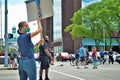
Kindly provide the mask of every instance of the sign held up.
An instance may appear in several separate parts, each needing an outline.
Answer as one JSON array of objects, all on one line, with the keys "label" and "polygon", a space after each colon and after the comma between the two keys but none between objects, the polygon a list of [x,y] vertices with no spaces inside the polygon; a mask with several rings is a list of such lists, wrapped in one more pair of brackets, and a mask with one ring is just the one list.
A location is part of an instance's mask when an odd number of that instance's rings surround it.
[{"label": "sign held up", "polygon": [[54,15],[53,8],[52,0],[40,0],[40,5],[39,3],[40,9],[39,11],[38,8],[37,8],[35,0],[30,0],[32,1],[26,1],[27,14],[28,22],[35,21],[36,20],[38,16],[38,12],[41,13],[42,17],[41,15],[41,19],[44,19],[50,17]]}]

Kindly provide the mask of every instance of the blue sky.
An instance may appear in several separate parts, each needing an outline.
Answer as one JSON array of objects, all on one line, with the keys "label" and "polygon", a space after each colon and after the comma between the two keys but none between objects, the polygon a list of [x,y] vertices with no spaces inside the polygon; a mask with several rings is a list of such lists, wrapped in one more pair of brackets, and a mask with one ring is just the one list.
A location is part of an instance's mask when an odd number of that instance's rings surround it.
[{"label": "blue sky", "polygon": [[23,4],[25,0],[8,0],[8,4],[13,5],[19,4]]}]

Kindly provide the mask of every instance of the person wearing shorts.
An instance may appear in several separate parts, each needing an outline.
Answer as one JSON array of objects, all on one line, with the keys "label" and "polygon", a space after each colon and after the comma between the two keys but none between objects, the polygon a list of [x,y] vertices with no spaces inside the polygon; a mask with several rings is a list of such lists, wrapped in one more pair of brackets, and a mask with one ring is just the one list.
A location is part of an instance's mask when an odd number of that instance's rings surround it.
[{"label": "person wearing shorts", "polygon": [[43,80],[42,76],[43,74],[43,70],[45,70],[45,80],[49,80],[48,75],[50,64],[50,60],[52,60],[53,59],[50,52],[47,42],[49,41],[49,37],[47,36],[45,36],[45,42],[43,38],[42,37],[41,44],[39,46],[40,54],[40,58],[39,58],[41,63],[39,73],[39,80]]},{"label": "person wearing shorts", "polygon": [[86,62],[85,58],[86,54],[84,46],[82,45],[80,49],[79,50],[80,57],[81,65],[84,65],[84,68],[87,69],[89,67],[86,67]]}]

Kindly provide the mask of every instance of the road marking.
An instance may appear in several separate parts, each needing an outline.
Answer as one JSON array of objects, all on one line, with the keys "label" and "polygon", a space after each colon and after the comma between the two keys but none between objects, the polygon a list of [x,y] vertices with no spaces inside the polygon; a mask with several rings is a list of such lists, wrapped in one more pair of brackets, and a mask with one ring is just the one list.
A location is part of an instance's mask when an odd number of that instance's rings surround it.
[{"label": "road marking", "polygon": [[80,80],[86,80],[82,78],[81,78],[68,74],[62,72],[51,70],[53,72],[64,75],[70,77]]}]

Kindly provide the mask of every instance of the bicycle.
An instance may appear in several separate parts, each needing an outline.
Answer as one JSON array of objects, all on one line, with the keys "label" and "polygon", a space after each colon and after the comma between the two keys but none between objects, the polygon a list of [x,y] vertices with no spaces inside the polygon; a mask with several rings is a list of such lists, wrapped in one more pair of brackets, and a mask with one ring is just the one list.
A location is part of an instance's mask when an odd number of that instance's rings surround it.
[{"label": "bicycle", "polygon": [[75,66],[77,66],[80,61],[80,59],[78,58],[73,57],[75,56],[71,56],[70,65]]}]

